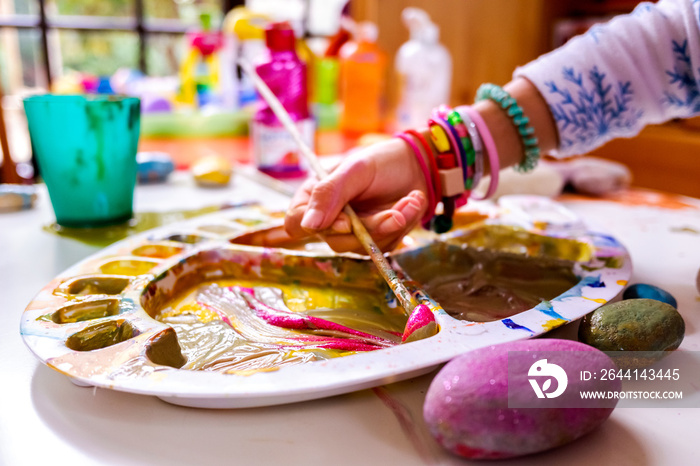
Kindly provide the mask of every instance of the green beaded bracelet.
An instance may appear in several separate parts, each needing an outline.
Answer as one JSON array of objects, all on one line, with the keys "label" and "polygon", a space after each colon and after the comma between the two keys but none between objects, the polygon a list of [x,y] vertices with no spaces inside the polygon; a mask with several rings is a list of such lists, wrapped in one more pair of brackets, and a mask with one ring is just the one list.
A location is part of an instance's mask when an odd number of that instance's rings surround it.
[{"label": "green beaded bracelet", "polygon": [[529,118],[524,114],[523,110],[512,96],[501,87],[491,83],[481,84],[477,91],[476,101],[488,99],[493,101],[499,105],[507,114],[512,120],[517,129],[524,147],[524,157],[522,162],[514,167],[518,172],[528,172],[535,168],[540,157],[540,149],[534,128],[529,123]]}]

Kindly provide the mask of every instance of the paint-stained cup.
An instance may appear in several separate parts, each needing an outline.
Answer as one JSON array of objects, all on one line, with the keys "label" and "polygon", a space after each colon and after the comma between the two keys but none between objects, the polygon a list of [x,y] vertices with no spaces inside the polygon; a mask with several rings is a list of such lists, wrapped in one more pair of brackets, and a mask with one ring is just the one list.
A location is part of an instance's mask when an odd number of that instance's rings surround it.
[{"label": "paint-stained cup", "polygon": [[133,196],[137,173],[136,155],[140,129],[140,102],[138,98],[111,96],[48,95],[29,96],[24,102],[33,152],[38,164],[40,174],[47,186],[57,223],[69,227],[96,227],[124,222],[133,217]]}]

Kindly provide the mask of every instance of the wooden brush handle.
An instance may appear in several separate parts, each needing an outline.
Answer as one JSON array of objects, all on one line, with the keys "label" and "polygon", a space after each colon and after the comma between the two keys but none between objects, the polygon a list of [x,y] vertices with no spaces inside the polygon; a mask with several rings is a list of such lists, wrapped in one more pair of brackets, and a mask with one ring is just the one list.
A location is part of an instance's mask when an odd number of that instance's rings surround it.
[{"label": "wooden brush handle", "polygon": [[[350,219],[353,232],[376,266],[382,276],[396,296],[400,304],[409,315],[417,305],[416,301],[393,270],[357,215],[349,204],[342,209]],[[252,80],[256,88],[285,128],[291,135],[300,150],[303,157],[319,179],[325,178],[328,174],[319,161],[317,156],[304,141],[287,111],[267,85],[248,62],[241,60],[239,64]]]}]

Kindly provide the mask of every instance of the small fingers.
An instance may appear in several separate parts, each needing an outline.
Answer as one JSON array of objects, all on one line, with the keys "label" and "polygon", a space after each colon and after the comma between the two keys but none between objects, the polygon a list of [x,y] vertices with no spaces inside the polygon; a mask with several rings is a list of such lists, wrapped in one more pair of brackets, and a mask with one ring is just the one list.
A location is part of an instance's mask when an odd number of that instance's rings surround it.
[{"label": "small fingers", "polygon": [[350,232],[348,219],[342,216],[341,211],[347,203],[366,190],[373,177],[373,164],[360,157],[345,164],[342,164],[326,178],[320,181],[312,180],[306,182],[293,198],[285,220],[285,228],[291,237],[303,237],[326,230],[341,232]]},{"label": "small fingers", "polygon": [[[378,247],[383,250],[390,250],[398,244],[403,237],[420,222],[421,217],[427,205],[427,199],[421,191],[414,191],[398,201],[392,208],[363,218],[362,221]],[[364,253],[364,248],[353,234],[346,233],[342,234],[336,234],[332,231],[326,231],[324,238],[331,248],[339,253],[348,251]]]}]

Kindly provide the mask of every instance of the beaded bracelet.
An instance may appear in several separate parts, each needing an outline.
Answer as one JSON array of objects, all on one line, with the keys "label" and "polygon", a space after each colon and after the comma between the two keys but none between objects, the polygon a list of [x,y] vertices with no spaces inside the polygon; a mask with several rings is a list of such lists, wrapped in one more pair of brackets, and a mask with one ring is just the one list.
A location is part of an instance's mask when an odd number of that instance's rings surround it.
[{"label": "beaded bracelet", "polygon": [[[465,188],[469,191],[473,190],[476,186],[477,181],[477,159],[480,163],[483,155],[481,147],[481,142],[478,135],[478,131],[474,128],[468,128],[460,114],[454,110],[450,110],[448,117],[448,121],[455,129],[459,136],[466,155],[467,171],[468,175],[465,181]],[[479,179],[482,173],[478,173]]]},{"label": "beaded bracelet", "polygon": [[520,136],[524,149],[524,158],[522,162],[514,167],[517,171],[524,172],[528,172],[535,168],[540,156],[540,150],[534,128],[529,123],[529,118],[525,116],[523,110],[512,96],[501,87],[491,83],[481,84],[477,91],[476,98],[477,101],[488,99],[493,101],[499,105],[507,114],[512,120]]},{"label": "beaded bracelet", "polygon": [[[476,187],[480,181],[483,175],[483,145],[475,124],[467,114],[462,114],[456,109],[452,111],[451,117],[457,122],[458,127],[464,127],[469,135],[469,139],[468,141],[472,148],[474,153],[473,160],[473,176],[471,184],[472,189]],[[463,137],[463,145],[467,142]],[[461,120],[461,126],[459,123]]]},{"label": "beaded bracelet", "polygon": [[426,182],[428,194],[428,207],[424,216],[421,222],[425,226],[429,224],[434,214],[437,204],[431,173],[427,165],[419,148],[409,135],[400,133],[395,136],[406,142],[411,147],[422,171]]},{"label": "beaded bracelet", "polygon": [[455,155],[461,163],[462,172],[465,185],[464,189],[469,191],[468,182],[469,178],[468,161],[468,155],[463,143],[457,143],[461,141],[461,136],[452,123],[447,119],[451,109],[445,105],[441,105],[432,111],[432,119],[434,122],[439,124],[448,136],[453,152],[454,150]]},{"label": "beaded bracelet", "polygon": [[461,142],[460,136],[457,130],[445,118],[437,117],[437,116],[433,118],[444,127],[442,128],[452,137],[450,138],[455,148],[455,156],[458,156],[461,162],[462,175],[464,180],[463,189],[465,191],[464,195],[465,199],[469,196],[470,189],[467,185],[471,175],[466,152],[464,146]]},{"label": "beaded bracelet", "polygon": [[438,233],[443,233],[451,229],[453,222],[452,218],[456,207],[464,204],[467,199],[463,196],[464,188],[464,179],[460,154],[456,153],[458,146],[454,136],[450,130],[449,124],[443,120],[430,118],[428,124],[430,136],[438,153],[436,157],[442,191],[443,213],[435,216],[431,221],[431,228]]},{"label": "beaded bracelet", "polygon": [[464,172],[460,155],[456,153],[458,149],[456,141],[454,136],[450,130],[449,125],[444,120],[431,118],[428,121],[431,139],[435,145],[438,152],[437,158],[437,162],[440,172],[443,191],[443,197],[461,196],[464,190]]},{"label": "beaded bracelet", "polygon": [[473,108],[469,106],[458,107],[465,112],[475,124],[481,138],[484,144],[489,159],[490,167],[490,180],[489,187],[485,195],[480,198],[474,197],[474,199],[481,200],[488,198],[494,193],[497,187],[499,180],[500,161],[495,142],[486,123],[478,112]]}]

